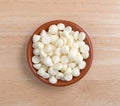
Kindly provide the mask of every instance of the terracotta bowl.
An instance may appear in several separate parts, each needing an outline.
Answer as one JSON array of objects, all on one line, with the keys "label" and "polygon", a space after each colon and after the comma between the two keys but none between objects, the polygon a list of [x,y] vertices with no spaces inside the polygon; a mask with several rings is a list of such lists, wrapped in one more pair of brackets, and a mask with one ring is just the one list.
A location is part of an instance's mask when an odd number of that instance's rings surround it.
[{"label": "terracotta bowl", "polygon": [[[93,48],[92,44],[88,35],[81,27],[74,23],[69,21],[63,20],[53,20],[55,21],[51,21],[44,24],[39,27],[32,35],[28,43],[27,52],[27,58],[29,66],[34,75],[41,81],[47,84],[55,86],[65,86],[70,85],[78,81],[84,76],[85,76],[85,75],[88,71],[92,63],[93,55]],[[67,26],[71,26],[72,27],[74,31],[80,31],[80,32],[82,31],[86,33],[86,37],[85,41],[87,45],[88,44],[90,48],[90,52],[89,50],[90,55],[88,59],[84,60],[86,61],[86,65],[85,69],[81,70],[81,72],[80,76],[74,78],[70,81],[66,82],[68,81],[64,81],[58,80],[59,81],[55,84],[50,84],[48,81],[48,79],[45,79],[41,77],[36,73],[37,71],[37,70],[33,68],[33,64],[31,60],[32,60],[33,53],[32,50],[33,52],[32,43],[32,38],[34,34],[40,34],[41,30],[46,29],[44,30],[48,30],[48,27],[53,24],[57,24],[60,23],[64,23],[66,27]]]}]

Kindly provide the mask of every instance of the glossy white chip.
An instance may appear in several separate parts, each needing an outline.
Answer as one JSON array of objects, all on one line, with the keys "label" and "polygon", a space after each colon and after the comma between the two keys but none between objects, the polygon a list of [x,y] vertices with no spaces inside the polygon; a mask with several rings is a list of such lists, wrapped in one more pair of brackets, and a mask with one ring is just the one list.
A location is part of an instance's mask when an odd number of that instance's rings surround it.
[{"label": "glossy white chip", "polygon": [[41,63],[37,63],[33,64],[33,67],[38,70],[41,66]]},{"label": "glossy white chip", "polygon": [[33,42],[36,42],[40,40],[40,35],[35,35],[37,34],[33,35]]},{"label": "glossy white chip", "polygon": [[56,75],[57,80],[58,79],[62,79],[64,76],[64,74],[60,72],[59,71]]},{"label": "glossy white chip", "polygon": [[67,81],[71,81],[73,77],[72,74],[66,74],[64,77],[65,80]]},{"label": "glossy white chip", "polygon": [[87,35],[83,32],[80,32],[79,36],[78,36],[80,41],[84,40],[86,36]]},{"label": "glossy white chip", "polygon": [[33,56],[32,58],[32,62],[35,63],[39,63],[40,62],[40,58],[37,56]]},{"label": "glossy white chip", "polygon": [[85,61],[81,61],[78,67],[80,68],[78,69],[84,69],[86,66],[86,62]]},{"label": "glossy white chip", "polygon": [[58,56],[53,56],[52,59],[53,63],[55,64],[59,62],[60,61],[60,57]]},{"label": "glossy white chip", "polygon": [[49,79],[49,81],[52,85],[53,84],[57,83],[57,79],[53,76],[52,75]]},{"label": "glossy white chip", "polygon": [[65,45],[61,48],[61,53],[63,54],[67,54],[69,51],[69,46]]},{"label": "glossy white chip", "polygon": [[45,72],[44,68],[40,68],[37,72],[38,75],[42,76],[46,73]]},{"label": "glossy white chip", "polygon": [[58,30],[64,30],[65,26],[63,23],[59,23],[58,26],[57,24]]},{"label": "glossy white chip", "polygon": [[63,55],[60,59],[61,63],[63,64],[67,64],[68,62],[69,61],[67,56]]},{"label": "glossy white chip", "polygon": [[51,25],[49,28],[48,32],[51,34],[57,34],[58,30],[58,29],[56,25]]},{"label": "glossy white chip", "polygon": [[74,77],[78,77],[80,74],[80,70],[78,68],[74,68],[72,72],[72,74]]}]

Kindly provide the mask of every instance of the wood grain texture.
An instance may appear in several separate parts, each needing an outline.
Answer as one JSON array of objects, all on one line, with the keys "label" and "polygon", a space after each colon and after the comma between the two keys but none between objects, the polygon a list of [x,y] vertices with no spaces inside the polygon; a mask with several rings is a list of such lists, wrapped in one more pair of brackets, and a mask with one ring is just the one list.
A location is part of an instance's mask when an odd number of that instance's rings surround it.
[{"label": "wood grain texture", "polygon": [[[58,0],[60,1],[54,0],[0,0],[0,61],[0,106],[120,106],[120,0]],[[49,86],[44,84],[34,77],[31,72],[26,62],[26,46],[29,38],[36,28],[40,25],[48,21],[54,20],[55,19],[63,19],[67,20],[72,21],[83,27],[88,33],[93,43],[94,49],[94,59],[93,64],[90,70],[86,76],[82,80],[71,86],[59,88]]]}]

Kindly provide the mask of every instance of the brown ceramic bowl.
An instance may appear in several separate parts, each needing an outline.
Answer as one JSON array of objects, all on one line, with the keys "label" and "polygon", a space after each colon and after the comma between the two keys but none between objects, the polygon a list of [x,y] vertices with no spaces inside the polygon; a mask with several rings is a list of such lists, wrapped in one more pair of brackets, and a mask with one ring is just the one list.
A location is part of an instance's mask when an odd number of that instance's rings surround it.
[{"label": "brown ceramic bowl", "polygon": [[[63,20],[53,20],[55,21],[51,21],[44,24],[39,27],[33,34],[30,39],[28,43],[27,52],[27,57],[28,63],[30,67],[31,70],[36,77],[40,80],[47,84],[55,86],[65,86],[70,85],[78,81],[84,76],[85,76],[85,75],[88,71],[92,63],[93,55],[93,48],[92,44],[88,35],[81,27],[74,23],[69,21]],[[32,50],[33,52],[32,43],[32,38],[34,34],[40,34],[41,30],[46,29],[44,30],[48,30],[48,27],[53,24],[57,24],[59,23],[64,23],[66,27],[67,26],[72,26],[73,30],[76,31],[80,31],[80,32],[82,31],[86,33],[86,37],[85,41],[87,45],[88,44],[90,48],[90,52],[89,50],[90,55],[88,59],[85,60],[87,64],[86,65],[85,69],[81,70],[81,72],[80,76],[73,78],[72,80],[67,82],[65,81],[57,80],[59,81],[55,84],[50,84],[48,81],[48,79],[45,79],[41,77],[36,73],[38,71],[33,68],[33,64],[31,60],[32,60],[33,53]]]}]

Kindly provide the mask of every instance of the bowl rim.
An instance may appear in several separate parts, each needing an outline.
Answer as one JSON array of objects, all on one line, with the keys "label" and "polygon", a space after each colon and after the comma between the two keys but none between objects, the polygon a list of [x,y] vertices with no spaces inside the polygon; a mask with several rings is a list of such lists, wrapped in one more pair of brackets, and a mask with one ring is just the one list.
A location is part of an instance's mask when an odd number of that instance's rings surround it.
[{"label": "bowl rim", "polygon": [[[43,24],[38,27],[31,36],[28,42],[27,49],[27,54],[26,52],[27,58],[27,62],[30,68],[30,69],[35,76],[41,81],[47,84],[58,87],[67,86],[75,83],[82,79],[87,73],[89,70],[92,64],[93,58],[93,46],[89,36],[83,28],[75,23],[71,22],[72,21],[62,20],[52,20],[54,21],[50,21]],[[59,81],[58,79],[58,82],[54,84],[49,83],[48,80],[48,79],[43,78],[36,73],[36,70],[33,66],[32,60],[32,56],[29,55],[31,55],[30,53],[30,49],[32,49],[33,51],[32,44],[32,38],[34,34],[42,32],[40,31],[44,29],[42,28],[46,29],[47,27],[47,30],[49,26],[53,24],[59,24],[57,23],[62,23],[66,25],[64,26],[71,26],[72,28],[74,27],[73,31],[75,29],[77,31],[81,31],[85,33],[86,34],[85,43],[86,41],[90,48],[89,54],[90,52],[90,54],[89,58],[85,60],[87,64],[85,68],[86,69],[80,70],[83,72],[80,72],[84,74],[80,75],[82,74],[79,75],[81,76],[75,77],[70,81]],[[61,83],[63,84],[60,84]]]}]

